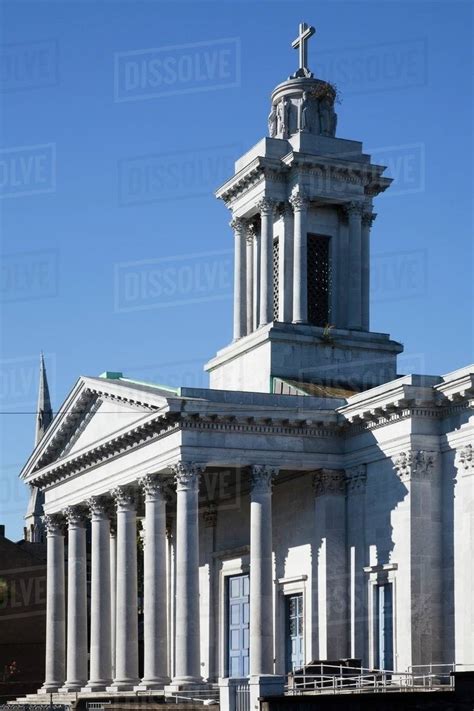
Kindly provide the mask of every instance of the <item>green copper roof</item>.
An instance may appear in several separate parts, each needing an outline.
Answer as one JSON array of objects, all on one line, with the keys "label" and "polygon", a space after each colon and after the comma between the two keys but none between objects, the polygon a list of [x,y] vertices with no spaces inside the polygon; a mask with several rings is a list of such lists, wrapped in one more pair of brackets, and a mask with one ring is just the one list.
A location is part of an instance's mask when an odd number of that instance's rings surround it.
[{"label": "green copper roof", "polygon": [[101,378],[114,380],[123,378],[123,372],[105,371],[98,376]]}]

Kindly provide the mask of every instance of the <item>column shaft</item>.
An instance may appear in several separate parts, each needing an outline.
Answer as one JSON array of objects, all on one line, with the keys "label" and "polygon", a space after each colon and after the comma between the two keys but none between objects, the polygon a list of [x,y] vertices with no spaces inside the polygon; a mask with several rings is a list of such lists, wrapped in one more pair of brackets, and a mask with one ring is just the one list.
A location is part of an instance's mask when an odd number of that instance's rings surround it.
[{"label": "column shaft", "polygon": [[167,588],[166,565],[166,505],[162,490],[160,481],[157,476],[147,475],[141,482],[145,495],[145,529],[144,552],[144,677],[138,689],[151,689],[162,688],[169,680],[167,658]]},{"label": "column shaft", "polygon": [[273,219],[275,204],[272,200],[265,198],[260,201],[257,206],[261,214],[260,268],[260,304],[259,325],[262,326],[270,323],[273,319]]},{"label": "column shaft", "polygon": [[308,295],[307,272],[307,200],[301,194],[295,194],[289,199],[294,211],[294,252],[293,257],[294,261],[293,278],[293,323],[306,323],[308,319]]},{"label": "column shaft", "polygon": [[260,233],[256,230],[254,239],[253,262],[253,271],[254,275],[253,280],[253,330],[256,330],[260,324],[260,247],[261,237]]},{"label": "column shaft", "polygon": [[68,522],[68,585],[67,614],[67,668],[66,681],[61,691],[67,692],[78,691],[85,685],[87,678],[87,572],[86,549],[86,535],[84,513],[80,508],[70,507],[64,511]]},{"label": "column shaft", "polygon": [[46,613],[46,644],[45,681],[39,692],[48,693],[56,691],[64,684],[65,678],[65,597],[64,574],[64,538],[62,528],[62,519],[55,515],[46,515],[44,519],[47,533],[47,590]]},{"label": "column shaft", "polygon": [[293,212],[290,205],[287,202],[282,209],[282,227],[279,250],[279,322],[292,323],[293,289]]},{"label": "column shaft", "polygon": [[110,539],[110,601],[111,623],[111,675],[113,679],[115,676],[115,660],[116,638],[116,596],[117,574],[117,546],[116,531],[111,528]]},{"label": "column shaft", "polygon": [[273,574],[272,551],[272,523],[271,490],[272,480],[276,473],[276,469],[265,466],[253,466],[251,472],[252,487],[251,492],[250,515],[250,676],[259,676],[273,673]]},{"label": "column shaft", "polygon": [[348,207],[349,219],[349,256],[350,264],[349,287],[349,328],[358,330],[362,328],[362,265],[361,222],[362,206],[358,203],[350,203]]},{"label": "column shaft", "polygon": [[252,224],[250,225],[247,231],[246,244],[246,333],[249,334],[254,330],[254,266],[253,262],[254,256],[254,248],[255,230]]},{"label": "column shaft", "polygon": [[246,246],[245,223],[243,219],[235,218],[230,222],[231,226],[234,230],[234,339],[240,338],[246,334],[247,308],[246,303]]},{"label": "column shaft", "polygon": [[362,281],[361,288],[361,304],[362,315],[361,326],[363,330],[370,331],[370,231],[371,225],[376,215],[371,213],[364,213],[362,217],[361,254]]},{"label": "column shaft", "polygon": [[199,550],[198,527],[198,495],[201,466],[187,463],[179,463],[173,468],[177,487],[176,560],[176,629],[175,656],[175,675],[172,684],[178,686],[201,682],[200,663],[199,587]]},{"label": "column shaft", "polygon": [[117,507],[117,578],[116,601],[116,634],[115,675],[113,683],[109,689],[113,691],[120,691],[131,690],[139,683],[138,674],[138,620],[137,597],[137,533],[135,501],[133,491],[127,487],[121,486],[113,490],[112,494],[115,499]]},{"label": "column shaft", "polygon": [[91,514],[91,616],[90,639],[90,663],[89,680],[83,691],[104,691],[111,682],[112,675],[111,652],[111,605],[110,582],[110,528],[109,513],[105,500],[93,496],[88,502]]}]

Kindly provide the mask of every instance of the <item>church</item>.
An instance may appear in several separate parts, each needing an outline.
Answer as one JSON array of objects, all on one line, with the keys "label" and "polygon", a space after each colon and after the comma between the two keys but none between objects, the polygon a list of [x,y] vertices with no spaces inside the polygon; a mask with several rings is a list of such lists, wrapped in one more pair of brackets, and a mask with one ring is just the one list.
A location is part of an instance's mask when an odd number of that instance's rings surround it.
[{"label": "church", "polygon": [[80,377],[54,418],[43,427],[36,446],[19,476],[33,491],[27,522],[28,536],[45,535],[47,542],[47,611],[45,677],[37,698],[52,692],[119,695],[141,691],[174,693],[248,678],[258,694],[283,688],[287,675],[314,660],[357,660],[362,667],[403,672],[440,664],[474,664],[474,457],[474,365],[441,376],[397,373],[397,357],[404,347],[388,335],[370,330],[370,239],[375,226],[374,200],[392,184],[383,166],[374,164],[360,142],[337,136],[336,89],[308,69],[307,46],[314,29],[302,23],[293,46],[299,53],[298,70],[272,91],[266,135],[235,162],[235,172],[215,193],[229,209],[234,246],[233,340],[206,363],[210,388],[171,387],[136,381],[119,371]]}]

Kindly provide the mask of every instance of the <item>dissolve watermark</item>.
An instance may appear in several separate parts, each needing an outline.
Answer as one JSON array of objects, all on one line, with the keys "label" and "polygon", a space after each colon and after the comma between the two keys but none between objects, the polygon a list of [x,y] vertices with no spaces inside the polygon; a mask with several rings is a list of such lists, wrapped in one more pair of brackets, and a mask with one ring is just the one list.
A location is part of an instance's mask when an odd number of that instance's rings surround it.
[{"label": "dissolve watermark", "polygon": [[114,277],[114,307],[116,312],[128,312],[227,299],[232,296],[233,274],[233,251],[224,250],[185,255],[115,264]]},{"label": "dissolve watermark", "polygon": [[240,39],[235,37],[210,41],[121,52],[115,53],[114,94],[115,102],[133,101],[186,93],[190,93],[239,87],[241,74]]},{"label": "dissolve watermark", "polygon": [[15,619],[45,614],[46,600],[46,564],[6,569],[0,569],[0,621]]},{"label": "dissolve watermark", "polygon": [[120,207],[152,202],[195,197],[208,195],[234,173],[234,161],[240,150],[240,146],[236,144],[186,151],[181,151],[132,157],[118,162],[118,199]]},{"label": "dissolve watermark", "polygon": [[[22,408],[31,413],[33,423],[37,402],[40,359],[39,354],[12,358],[0,359],[0,409],[4,412],[18,408]],[[47,352],[44,356],[47,368],[50,393],[54,392],[56,381],[56,354]]]},{"label": "dissolve watermark", "polygon": [[175,388],[179,387],[198,388],[208,388],[209,384],[209,376],[204,370],[204,365],[209,358],[209,354],[200,358],[195,358],[181,361],[177,360],[163,362],[155,364],[138,366],[132,366],[129,371],[125,370],[125,377],[128,377],[128,372],[132,373],[132,379],[151,384]]},{"label": "dissolve watermark", "polygon": [[387,166],[383,176],[393,178],[393,183],[384,194],[391,197],[415,193],[424,192],[426,186],[425,182],[426,168],[425,143],[420,142],[371,149],[363,152],[370,153],[373,164]]},{"label": "dissolve watermark", "polygon": [[54,249],[0,255],[0,303],[33,300],[54,297],[58,295],[59,267],[59,251]]},{"label": "dissolve watermark", "polygon": [[56,190],[56,147],[54,143],[45,144],[29,146],[20,146],[0,149],[0,198],[7,198],[18,197],[42,193],[50,193]]},{"label": "dissolve watermark", "polygon": [[316,69],[315,73],[336,85],[343,95],[381,91],[389,91],[422,86],[427,83],[427,40],[422,38],[398,42],[386,43],[360,47],[335,49],[330,51],[315,51],[311,63]]},{"label": "dissolve watermark", "polygon": [[58,82],[58,44],[56,40],[44,40],[36,42],[0,45],[0,89],[3,93],[55,86]]},{"label": "dissolve watermark", "polygon": [[402,251],[379,254],[374,254],[371,261],[371,301],[378,302],[397,301],[418,298],[426,294],[428,281],[428,251],[424,249]]}]

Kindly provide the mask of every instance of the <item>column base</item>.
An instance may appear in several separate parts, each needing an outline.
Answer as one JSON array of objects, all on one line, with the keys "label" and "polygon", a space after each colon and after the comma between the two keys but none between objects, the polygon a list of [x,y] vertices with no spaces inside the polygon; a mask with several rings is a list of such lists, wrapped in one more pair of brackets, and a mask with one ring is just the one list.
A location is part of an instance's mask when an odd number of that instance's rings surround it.
[{"label": "column base", "polygon": [[173,679],[170,684],[164,687],[165,696],[171,696],[180,692],[180,691],[201,690],[205,690],[211,688],[211,685],[204,682],[202,678],[196,677],[183,677],[179,678]]},{"label": "column base", "polygon": [[106,687],[105,691],[109,692],[114,693],[125,691],[133,691],[138,684],[139,686],[140,680],[138,679],[134,680],[124,680],[118,681],[114,680],[110,686]]},{"label": "column base", "polygon": [[63,686],[58,689],[59,693],[79,692],[83,690],[83,685],[85,684],[85,680],[81,682],[69,682],[71,683],[66,682]]},{"label": "column base", "polygon": [[134,691],[160,690],[164,690],[165,686],[170,685],[170,679],[163,677],[149,680],[143,679],[138,685],[134,687]]},{"label": "column base", "polygon": [[112,681],[110,678],[109,680],[88,682],[81,690],[81,693],[87,693],[102,692],[106,691],[108,686],[112,685]]},{"label": "column base", "polygon": [[260,709],[260,698],[267,696],[283,696],[286,677],[277,675],[251,675],[249,678],[250,702],[250,711],[254,711]]},{"label": "column base", "polygon": [[38,690],[38,694],[45,694],[58,693],[60,689],[64,684],[64,680],[60,682],[53,682],[45,684]]}]

